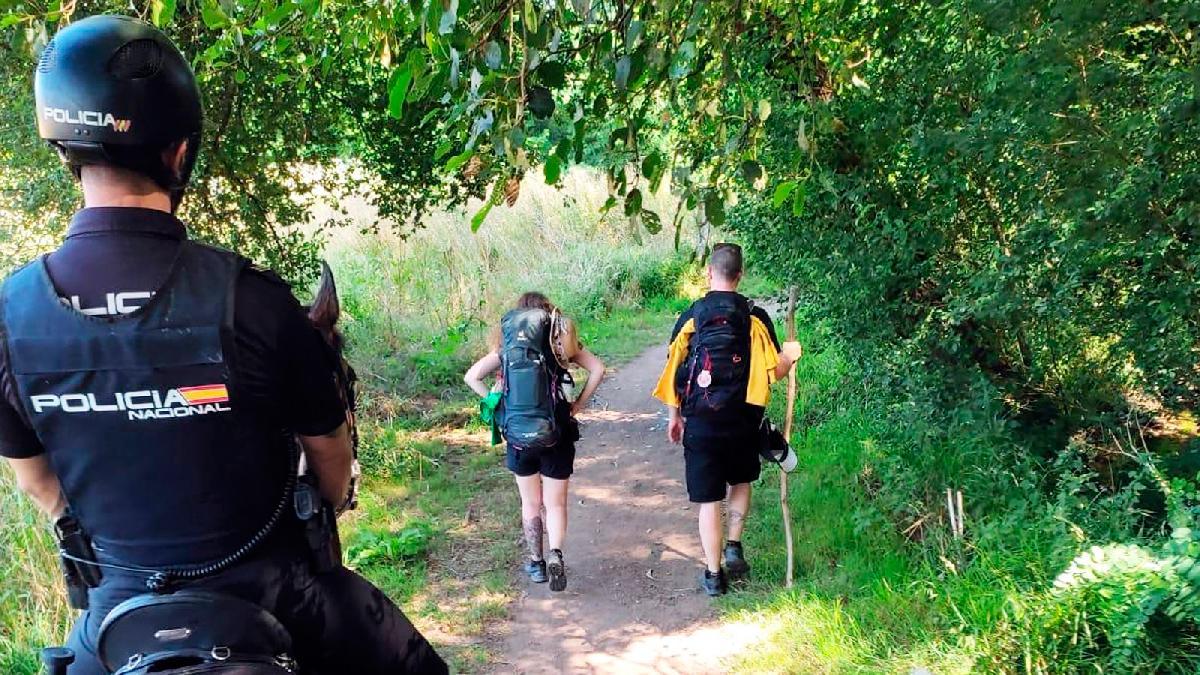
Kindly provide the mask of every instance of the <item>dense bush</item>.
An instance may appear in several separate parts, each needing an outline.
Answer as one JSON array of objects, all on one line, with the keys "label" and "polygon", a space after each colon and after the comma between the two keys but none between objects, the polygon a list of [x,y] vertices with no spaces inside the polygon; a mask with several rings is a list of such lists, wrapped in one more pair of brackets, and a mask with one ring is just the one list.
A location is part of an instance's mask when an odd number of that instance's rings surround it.
[{"label": "dense bush", "polygon": [[[762,160],[778,179],[773,190],[732,207],[728,218],[760,265],[782,283],[797,285],[818,316],[832,325],[861,371],[862,395],[875,409],[874,451],[865,454],[861,521],[908,533],[932,568],[978,564],[1027,595],[1029,612],[995,667],[1060,670],[1096,666],[1123,671],[1194,670],[1197,644],[1185,547],[1191,535],[1178,524],[1166,540],[1162,490],[1142,477],[1142,463],[1186,467],[1192,433],[1175,422],[1198,404],[1197,375],[1200,236],[1200,51],[1200,6],[1187,2],[868,2],[830,6],[800,3],[814,18],[812,32],[794,42],[774,40],[778,27],[759,25],[762,49],[737,53],[743,72],[762,73],[757,86],[796,91],[795,104],[775,107]],[[971,542],[964,548],[928,524],[943,521],[947,486],[964,490]],[[862,56],[853,63],[798,48],[795,43],[820,45],[833,34],[852,37]],[[1151,449],[1169,454],[1134,462],[1125,452],[1142,431]],[[1055,590],[1042,592],[1064,567]]]},{"label": "dense bush", "polygon": [[1193,482],[1179,480],[1159,486],[1170,496],[1172,530],[1162,543],[1121,543],[1091,547],[1077,556],[1055,580],[1052,589],[1032,602],[1026,643],[1027,665],[1046,671],[1064,671],[1085,665],[1115,672],[1195,672],[1200,665],[1200,537],[1194,529],[1198,487]]}]

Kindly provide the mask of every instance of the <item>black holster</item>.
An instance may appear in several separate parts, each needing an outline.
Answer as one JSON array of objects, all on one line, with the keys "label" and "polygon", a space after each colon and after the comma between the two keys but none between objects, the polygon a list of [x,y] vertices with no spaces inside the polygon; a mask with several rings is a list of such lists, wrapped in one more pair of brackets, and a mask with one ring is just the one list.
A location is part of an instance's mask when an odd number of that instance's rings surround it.
[{"label": "black holster", "polygon": [[74,609],[86,610],[88,606],[88,590],[99,586],[102,579],[102,573],[96,562],[95,554],[90,541],[77,519],[69,513],[59,518],[54,525],[60,556],[60,565],[67,590],[69,605]]},{"label": "black holster", "polygon": [[319,574],[339,568],[342,563],[342,550],[336,522],[336,513],[332,506],[321,498],[315,478],[310,475],[305,475],[298,478],[294,495],[295,513],[301,523],[315,573]]}]

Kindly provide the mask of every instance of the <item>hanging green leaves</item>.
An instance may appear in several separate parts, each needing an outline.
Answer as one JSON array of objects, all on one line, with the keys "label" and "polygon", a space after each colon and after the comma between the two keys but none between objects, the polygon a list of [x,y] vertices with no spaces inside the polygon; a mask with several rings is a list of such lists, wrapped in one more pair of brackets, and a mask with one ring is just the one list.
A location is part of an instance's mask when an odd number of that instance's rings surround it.
[{"label": "hanging green leaves", "polygon": [[388,89],[388,112],[394,118],[400,120],[403,116],[403,109],[413,77],[413,72],[410,64],[405,63],[392,74]]},{"label": "hanging green leaves", "polygon": [[777,209],[787,202],[788,199],[797,186],[797,181],[793,180],[789,180],[781,183],[777,186],[773,195],[772,202],[773,206]]},{"label": "hanging green leaves", "polygon": [[544,168],[544,172],[545,182],[550,185],[557,184],[561,176],[562,160],[556,155],[551,155],[546,161]]},{"label": "hanging green leaves", "polygon": [[177,4],[177,0],[154,0],[151,6],[151,22],[156,26],[160,28],[171,24],[174,20]]}]

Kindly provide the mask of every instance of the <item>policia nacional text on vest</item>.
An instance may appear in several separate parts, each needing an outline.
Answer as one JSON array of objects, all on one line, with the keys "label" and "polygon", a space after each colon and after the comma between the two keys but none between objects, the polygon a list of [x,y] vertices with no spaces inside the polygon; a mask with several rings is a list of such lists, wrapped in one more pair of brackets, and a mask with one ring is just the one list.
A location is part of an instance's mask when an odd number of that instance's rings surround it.
[{"label": "policia nacional text on vest", "polygon": [[[71,514],[58,525],[65,558],[86,558],[90,553],[89,538],[116,565],[154,574],[148,586],[168,584],[171,576],[192,577],[219,571],[245,554],[270,533],[294,498],[300,515],[327,529],[332,518],[312,518],[319,509],[314,485],[295,486],[296,440],[288,433],[239,416],[237,383],[233,377],[236,352],[233,329],[234,295],[237,279],[249,261],[232,253],[185,240],[163,286],[147,304],[133,313],[107,317],[87,316],[59,299],[43,257],[14,272],[0,291],[3,346],[25,416],[45,448],[68,502]],[[275,465],[290,473],[275,509],[264,521],[250,522],[233,501],[221,498],[222,477],[250,466],[240,459],[264,451],[286,459],[292,466]],[[156,490],[152,503],[144,497],[148,485],[171,484],[171,473],[184,470],[203,478],[178,482],[178,489]],[[76,560],[89,587],[100,577],[84,560]],[[327,546],[337,534],[310,534],[308,540]],[[280,485],[279,475],[255,476],[263,486]],[[121,471],[97,471],[104,466],[120,466]],[[107,480],[91,480],[101,472]]]}]

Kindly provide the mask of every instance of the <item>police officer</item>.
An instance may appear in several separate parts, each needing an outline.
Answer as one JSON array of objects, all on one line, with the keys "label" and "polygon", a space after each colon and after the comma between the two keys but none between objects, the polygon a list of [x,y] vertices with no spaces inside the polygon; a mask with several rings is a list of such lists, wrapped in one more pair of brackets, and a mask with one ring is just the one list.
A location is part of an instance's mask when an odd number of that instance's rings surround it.
[{"label": "police officer", "polygon": [[175,214],[200,147],[202,110],[195,78],[184,58],[162,32],[128,17],[95,16],[66,27],[47,45],[36,69],[35,88],[39,134],[56,149],[82,185],[85,207],[74,216],[61,248],[13,273],[0,293],[0,453],[14,470],[19,487],[53,518],[69,515],[90,542],[98,581],[69,639],[77,659],[71,675],[104,673],[95,656],[97,632],[110,608],[139,593],[187,588],[228,593],[258,603],[290,629],[301,665],[322,673],[445,673],[446,665],[394,604],[368,582],[342,567],[318,571],[291,505],[296,439],[329,504],[343,504],[350,484],[351,454],[345,411],[333,381],[334,359],[284,282],[234,254],[191,242]]}]

